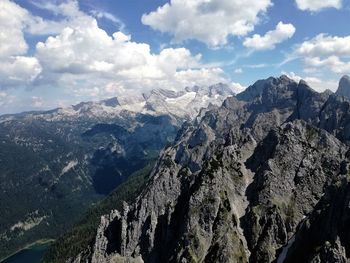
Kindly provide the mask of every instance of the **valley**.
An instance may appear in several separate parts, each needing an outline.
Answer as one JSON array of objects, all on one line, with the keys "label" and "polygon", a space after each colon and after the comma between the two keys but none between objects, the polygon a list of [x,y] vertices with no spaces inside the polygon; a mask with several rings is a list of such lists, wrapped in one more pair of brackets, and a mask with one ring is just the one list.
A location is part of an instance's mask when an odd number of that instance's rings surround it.
[{"label": "valley", "polygon": [[[156,158],[163,147],[173,141],[182,122],[192,119],[198,111],[212,103],[220,103],[233,92],[221,85],[216,86],[177,93],[164,90],[152,92],[148,95],[144,95],[144,108],[133,111],[124,109],[136,103],[128,100],[122,106],[116,98],[98,102],[83,103],[69,108],[42,112],[33,112],[14,115],[0,116],[0,174],[1,182],[0,204],[2,216],[0,220],[0,257],[3,257],[37,240],[44,239],[55,239],[73,225],[91,205],[96,203],[122,183],[134,172],[141,169]],[[187,103],[193,105],[182,110],[182,103]]]},{"label": "valley", "polygon": [[[47,262],[214,262],[219,259],[223,262],[272,262],[283,259],[283,262],[345,262],[350,246],[347,233],[348,220],[349,155],[350,99],[327,91],[322,93],[315,92],[305,81],[296,82],[286,76],[258,81],[236,96],[227,98],[221,106],[213,108],[191,123],[184,124],[172,145],[163,150],[146,183],[135,198],[113,208],[109,213],[102,215],[93,242],[76,252],[74,257],[63,252],[57,244],[47,256]],[[60,243],[70,244],[69,236]],[[54,254],[57,261],[50,259]]]}]

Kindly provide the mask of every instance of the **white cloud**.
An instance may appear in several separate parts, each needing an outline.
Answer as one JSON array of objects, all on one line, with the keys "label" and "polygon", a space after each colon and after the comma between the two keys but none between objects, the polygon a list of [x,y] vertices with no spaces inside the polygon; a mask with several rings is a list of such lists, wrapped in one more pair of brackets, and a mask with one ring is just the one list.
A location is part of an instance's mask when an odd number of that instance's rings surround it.
[{"label": "white cloud", "polygon": [[108,77],[133,78],[149,78],[153,79],[162,78],[175,73],[177,70],[190,68],[199,66],[200,55],[192,56],[189,50],[182,48],[173,49],[171,48],[162,50],[159,54],[152,54],[148,44],[132,42],[130,37],[120,32],[115,33],[110,37],[105,31],[98,27],[96,20],[92,18],[84,24],[76,28],[67,27],[60,34],[55,37],[50,37],[44,42],[39,42],[36,47],[37,51],[36,55],[46,70],[60,74],[64,73],[68,73],[76,75],[88,73],[99,73]]},{"label": "white cloud", "polygon": [[42,108],[44,105],[44,99],[41,97],[36,96],[32,96],[31,101],[32,99],[32,106],[35,108]]},{"label": "white cloud", "polygon": [[333,8],[340,9],[342,6],[342,0],[296,0],[297,7],[302,10],[305,11],[305,10],[312,11],[319,11],[326,8]]},{"label": "white cloud", "polygon": [[271,65],[264,63],[260,63],[262,64],[253,64],[243,65],[244,68],[257,69],[269,67]]},{"label": "white cloud", "polygon": [[[32,17],[32,18],[29,24],[29,32],[35,34],[57,34],[61,32],[64,28],[69,26],[71,27],[78,26],[81,24],[85,24],[86,20],[88,20],[92,17],[83,12],[79,8],[79,4],[77,0],[72,0],[68,1],[62,1],[58,3],[47,1],[32,1],[31,3],[38,8],[48,11],[61,19],[49,20],[45,20],[40,17]],[[90,13],[93,17],[100,19],[106,19],[112,22],[117,25],[119,30],[125,30],[125,24],[117,17],[109,12],[97,10],[91,10]]]},{"label": "white cloud", "polygon": [[349,58],[350,54],[350,36],[341,37],[335,36],[329,36],[324,34],[320,34],[315,37],[300,44],[296,50],[296,55],[302,57],[305,63],[310,69],[315,68],[324,68],[329,69],[335,73],[344,74],[350,72],[350,62]]},{"label": "white cloud", "polygon": [[302,79],[307,82],[310,87],[319,92],[322,92],[328,89],[335,92],[338,86],[338,81],[336,80],[329,79],[325,80],[318,77],[312,76],[308,76],[302,77],[298,75],[293,72],[283,72],[281,73],[296,81],[297,82],[298,82]]},{"label": "white cloud", "polygon": [[245,90],[246,88],[247,87],[243,86],[239,83],[232,82],[231,85],[232,90],[237,94]]},{"label": "white cloud", "polygon": [[350,56],[350,36],[341,37],[335,36],[331,36],[324,34],[320,34],[310,40],[304,42],[299,46],[297,51],[299,55],[314,56],[328,56],[332,55],[343,56]]},{"label": "white cloud", "polygon": [[264,36],[258,35],[260,34],[255,34],[251,37],[245,38],[243,45],[246,47],[251,48],[257,50],[266,50],[275,48],[276,45],[292,37],[296,31],[295,27],[291,24],[284,24],[283,22],[279,22],[274,30],[270,31],[268,31]]},{"label": "white cloud", "polygon": [[[50,21],[34,16],[26,10],[13,2],[6,0],[0,0],[0,5],[6,12],[0,12],[0,89],[17,88],[10,91],[14,94],[22,94],[23,98],[18,98],[15,106],[11,105],[11,112],[14,108],[23,110],[19,104],[23,103],[34,108],[47,108],[54,104],[58,104],[59,100],[69,103],[85,100],[96,100],[117,95],[126,91],[131,94],[139,94],[144,91],[155,88],[181,89],[186,86],[201,85],[209,85],[222,82],[231,84],[237,91],[244,88],[237,83],[230,83],[223,70],[216,66],[209,67],[201,63],[201,54],[192,54],[187,48],[166,48],[156,53],[152,52],[148,44],[134,42],[130,36],[118,31],[111,35],[99,27],[95,17],[103,17],[114,21],[114,18],[101,13],[97,13],[89,15],[81,11],[77,1],[65,1],[54,4],[50,2],[32,2],[39,8],[51,12],[56,18]],[[45,41],[37,43],[33,56],[27,56],[28,48],[24,35],[29,34],[49,34]],[[53,98],[40,92],[48,89],[57,89],[52,91],[56,94],[61,96]],[[2,102],[0,109],[2,112],[10,107]],[[34,91],[30,95],[24,90],[38,90],[34,97]],[[7,46],[1,43],[9,43]]]},{"label": "white cloud", "polygon": [[62,1],[56,4],[56,3],[49,1],[32,1],[31,3],[38,8],[51,12],[51,14],[57,17],[53,20],[49,20],[36,16],[30,15],[26,22],[27,26],[26,31],[29,33],[36,35],[54,35],[58,34],[65,28],[69,26],[78,26],[85,23],[91,19],[91,17],[85,13],[79,10],[79,4],[77,0],[71,0],[69,1]]},{"label": "white cloud", "polygon": [[35,79],[41,71],[41,67],[37,59],[33,57],[24,56],[27,52],[28,46],[25,40],[23,32],[27,26],[26,22],[31,18],[29,13],[18,5],[10,1],[2,0],[0,3],[0,60],[0,82],[1,88],[5,88],[9,86],[25,84]]},{"label": "white cloud", "polygon": [[32,81],[42,72],[42,68],[37,59],[33,57],[18,56],[14,56],[9,58],[4,61],[0,61],[0,83],[5,84],[10,86],[20,84],[24,84]]},{"label": "white cloud", "polygon": [[39,60],[36,57],[28,56],[27,53],[29,47],[25,39],[25,33],[37,35],[56,34],[60,32],[69,24],[76,25],[83,24],[91,18],[79,10],[78,1],[72,1],[62,2],[57,5],[47,2],[33,2],[37,7],[48,10],[63,17],[59,20],[45,20],[40,17],[34,16],[24,8],[14,2],[7,0],[0,0],[0,59],[0,84],[2,89],[18,85],[21,86],[26,85],[33,81],[38,77],[42,70]]},{"label": "white cloud", "polygon": [[331,56],[324,59],[322,59],[319,57],[315,57],[305,58],[305,62],[308,66],[317,67],[325,67],[330,69],[335,73],[343,74],[347,74],[350,70],[350,62],[349,60],[345,61],[342,61],[339,57],[335,56]]},{"label": "white cloud", "polygon": [[122,87],[127,89],[144,90],[155,88],[163,88],[178,89],[188,86],[213,84],[219,82],[227,82],[223,71],[218,68],[202,68],[201,54],[194,55],[186,48],[165,48],[157,54],[152,53],[149,44],[133,42],[130,36],[120,32],[116,32],[111,36],[99,27],[95,19],[91,17],[78,27],[67,27],[57,36],[48,38],[45,42],[39,42],[36,47],[36,56],[43,67],[43,71],[38,82],[42,85],[55,83],[55,85],[73,89],[77,96],[90,96],[96,99],[111,95],[104,87]]},{"label": "white cloud", "polygon": [[142,23],[151,27],[156,30],[169,33],[173,36],[175,41],[180,42],[189,39],[195,39],[203,42],[212,47],[227,44],[228,36],[243,36],[254,30],[255,25],[259,22],[259,16],[264,13],[272,5],[271,0],[261,0],[257,1],[253,0],[214,0],[210,1],[206,0],[173,0],[158,8],[157,10],[142,16]]},{"label": "white cloud", "polygon": [[18,55],[27,53],[28,46],[24,38],[23,31],[25,26],[24,22],[29,13],[16,4],[6,0],[2,0],[4,1],[0,1],[0,38],[0,58],[8,57],[12,55]]},{"label": "white cloud", "polygon": [[91,13],[94,17],[101,19],[103,18],[108,20],[112,22],[118,26],[120,31],[123,31],[126,27],[126,26],[123,21],[122,22],[119,18],[112,14],[108,12],[102,11],[92,10]]},{"label": "white cloud", "polygon": [[79,4],[77,0],[63,1],[57,4],[55,2],[51,1],[42,1],[38,0],[34,1],[35,0],[31,1],[31,4],[41,9],[46,10],[51,12],[55,15],[62,15],[65,17],[78,17],[84,15],[84,13],[79,10]]}]

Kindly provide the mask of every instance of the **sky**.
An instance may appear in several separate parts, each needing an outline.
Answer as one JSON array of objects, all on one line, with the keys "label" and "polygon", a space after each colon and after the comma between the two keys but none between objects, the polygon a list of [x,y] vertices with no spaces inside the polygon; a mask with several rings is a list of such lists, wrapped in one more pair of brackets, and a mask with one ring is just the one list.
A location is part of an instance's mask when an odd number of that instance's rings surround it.
[{"label": "sky", "polygon": [[180,90],[187,86],[215,84],[221,82],[229,85],[238,93],[259,79],[285,74],[296,80],[305,79],[316,91],[336,90],[340,76],[350,73],[350,0],[133,0],[0,0],[0,114],[65,107],[83,101],[98,100],[118,96],[131,96],[156,88]]}]

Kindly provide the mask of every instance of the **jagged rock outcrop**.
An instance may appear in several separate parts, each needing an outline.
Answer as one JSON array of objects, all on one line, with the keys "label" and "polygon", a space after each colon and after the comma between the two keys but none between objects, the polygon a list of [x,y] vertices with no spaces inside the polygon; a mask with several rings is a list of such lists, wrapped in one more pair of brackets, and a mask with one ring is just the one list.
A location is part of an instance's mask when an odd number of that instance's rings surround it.
[{"label": "jagged rock outcrop", "polygon": [[303,81],[297,83],[286,76],[259,81],[237,96],[229,98],[222,105],[204,113],[193,124],[185,123],[172,146],[164,150],[152,172],[149,182],[133,204],[125,205],[123,210],[102,218],[92,253],[87,262],[97,263],[110,262],[345,262],[350,255],[349,214],[349,180],[350,104],[348,100],[328,93],[316,93]]},{"label": "jagged rock outcrop", "polygon": [[188,88],[178,92],[164,89],[154,90],[148,94],[133,94],[122,92],[117,97],[95,102],[83,102],[73,106],[38,112],[31,112],[0,116],[0,229],[0,260],[31,243],[41,239],[54,238],[60,235],[69,227],[78,220],[85,210],[128,179],[130,175],[157,158],[162,148],[173,141],[183,122],[191,120],[204,108],[215,104],[220,105],[226,97],[234,94],[230,86],[222,84],[212,86]]},{"label": "jagged rock outcrop", "polygon": [[340,79],[338,89],[336,92],[337,95],[343,96],[348,98],[349,100],[350,98],[350,77],[347,75],[345,75]]}]

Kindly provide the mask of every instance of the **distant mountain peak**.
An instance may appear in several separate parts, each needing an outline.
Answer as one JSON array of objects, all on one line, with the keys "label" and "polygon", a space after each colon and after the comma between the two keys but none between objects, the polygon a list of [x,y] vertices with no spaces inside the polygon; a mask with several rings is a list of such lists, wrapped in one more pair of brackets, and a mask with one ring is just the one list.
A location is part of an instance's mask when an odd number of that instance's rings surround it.
[{"label": "distant mountain peak", "polygon": [[350,99],[350,77],[347,75],[345,75],[340,79],[338,89],[335,94],[346,97]]},{"label": "distant mountain peak", "polygon": [[350,247],[348,238],[350,211],[348,205],[349,197],[349,169],[350,115],[348,110],[350,102],[312,90],[305,81],[296,82],[286,76],[258,81],[236,97],[228,98],[223,105],[201,113],[195,122],[183,125],[173,145],[164,149],[151,173],[149,181],[135,200],[101,217],[94,244],[66,262],[84,262],[81,258],[85,250],[90,252],[89,261],[94,262],[128,261],[133,262],[330,262],[348,262]]},{"label": "distant mountain peak", "polygon": [[350,79],[350,77],[347,75],[343,75],[345,76],[342,76],[341,80],[345,80],[349,81]]},{"label": "distant mountain peak", "polygon": [[292,79],[285,75],[281,75],[280,77],[270,77],[266,79],[262,79],[257,81],[252,85],[250,86],[245,90],[237,95],[237,98],[244,101],[249,100],[256,97],[261,96],[265,89],[275,89],[279,87],[286,87],[290,85],[291,84],[296,84],[296,82]]},{"label": "distant mountain peak", "polygon": [[27,118],[38,118],[52,121],[84,119],[97,119],[102,120],[124,115],[121,113],[132,114],[147,114],[155,116],[164,115],[168,115],[172,117],[174,121],[181,123],[184,119],[188,120],[193,119],[197,116],[202,108],[207,108],[210,104],[220,106],[227,97],[235,95],[230,86],[222,83],[215,84],[217,85],[203,86],[195,86],[191,88],[186,88],[182,90],[160,89],[154,89],[144,93],[128,94],[120,94],[111,98],[99,101],[91,101],[83,102],[67,107],[41,112],[33,112],[30,116],[26,113],[21,114]]},{"label": "distant mountain peak", "polygon": [[112,97],[114,98],[107,99],[101,102],[106,106],[113,107],[121,106],[120,105],[120,104],[117,97]]}]

